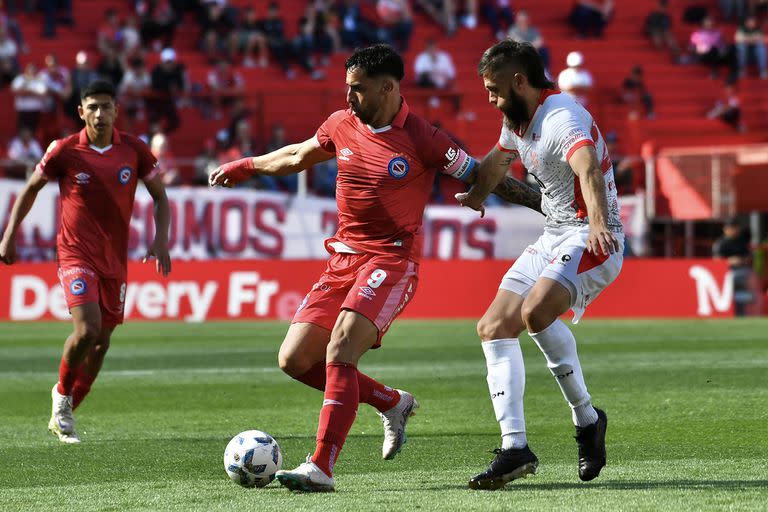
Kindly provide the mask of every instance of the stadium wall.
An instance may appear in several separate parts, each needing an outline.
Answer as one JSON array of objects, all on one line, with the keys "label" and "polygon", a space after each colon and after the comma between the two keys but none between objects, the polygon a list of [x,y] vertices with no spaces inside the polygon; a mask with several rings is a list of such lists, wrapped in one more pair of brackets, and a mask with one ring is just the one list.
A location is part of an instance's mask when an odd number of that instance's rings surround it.
[{"label": "stadium wall", "polygon": [[[289,261],[265,260],[175,261],[172,274],[166,280],[158,276],[152,263],[130,262],[129,281],[125,294],[125,318],[145,320],[180,320],[194,322],[209,320],[289,320],[326,264],[321,260]],[[645,317],[662,318],[685,317],[695,318],[726,317],[733,315],[733,283],[726,264],[721,261],[686,259],[669,260],[653,259],[628,259],[618,279],[588,309],[586,318],[627,317]],[[402,314],[402,318],[479,318],[494,296],[499,280],[512,262],[502,260],[428,260],[421,263],[420,279],[415,297]],[[54,263],[27,263],[1,268],[0,273],[0,320],[26,321],[64,319],[69,317]]]}]

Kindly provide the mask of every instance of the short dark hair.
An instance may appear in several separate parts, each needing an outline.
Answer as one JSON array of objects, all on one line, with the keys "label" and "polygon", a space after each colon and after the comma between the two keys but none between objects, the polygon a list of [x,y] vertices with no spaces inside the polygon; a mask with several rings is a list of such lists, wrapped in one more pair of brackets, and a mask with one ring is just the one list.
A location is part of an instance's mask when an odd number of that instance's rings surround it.
[{"label": "short dark hair", "polygon": [[113,101],[116,97],[116,93],[114,85],[110,81],[104,80],[97,80],[92,82],[82,89],[80,96],[81,101],[90,96],[101,94],[106,94],[112,97]]},{"label": "short dark hair", "polygon": [[532,86],[539,89],[554,88],[554,83],[547,78],[541,58],[537,50],[529,43],[523,43],[510,40],[506,40],[496,44],[485,51],[478,64],[478,72],[481,77],[490,74],[495,74],[508,66],[514,67],[515,71],[525,74]]},{"label": "short dark hair", "polygon": [[363,70],[367,76],[374,77],[385,75],[390,76],[398,81],[402,80],[404,76],[404,64],[400,55],[390,46],[386,44],[377,44],[358,49],[345,61],[345,69],[348,71],[354,68]]}]

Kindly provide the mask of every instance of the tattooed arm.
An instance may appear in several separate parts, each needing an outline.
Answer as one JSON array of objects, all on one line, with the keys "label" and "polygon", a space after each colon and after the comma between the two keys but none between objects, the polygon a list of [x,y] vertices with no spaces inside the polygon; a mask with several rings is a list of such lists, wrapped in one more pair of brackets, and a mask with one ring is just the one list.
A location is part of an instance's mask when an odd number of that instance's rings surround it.
[{"label": "tattooed arm", "polygon": [[518,158],[517,153],[502,151],[495,146],[481,162],[476,172],[467,180],[474,183],[469,192],[456,195],[456,197],[460,204],[484,213],[482,204],[491,192],[510,203],[524,206],[541,213],[541,194],[523,183],[506,174],[511,164]]}]

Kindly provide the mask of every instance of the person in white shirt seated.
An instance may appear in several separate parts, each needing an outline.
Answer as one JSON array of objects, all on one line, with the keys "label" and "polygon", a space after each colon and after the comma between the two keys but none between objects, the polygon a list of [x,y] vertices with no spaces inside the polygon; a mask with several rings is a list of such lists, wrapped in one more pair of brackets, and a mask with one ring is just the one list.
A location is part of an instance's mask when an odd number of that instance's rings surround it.
[{"label": "person in white shirt seated", "polygon": [[558,80],[558,87],[564,92],[572,96],[582,105],[586,105],[588,101],[588,96],[594,84],[592,76],[584,67],[584,57],[580,52],[574,51],[568,54],[566,61],[568,67],[559,73]]},{"label": "person in white shirt seated", "polygon": [[426,49],[417,56],[414,65],[414,69],[417,79],[417,85],[421,87],[445,89],[451,86],[456,76],[456,71],[452,59],[448,53],[439,49],[434,39],[429,39],[426,43]]}]

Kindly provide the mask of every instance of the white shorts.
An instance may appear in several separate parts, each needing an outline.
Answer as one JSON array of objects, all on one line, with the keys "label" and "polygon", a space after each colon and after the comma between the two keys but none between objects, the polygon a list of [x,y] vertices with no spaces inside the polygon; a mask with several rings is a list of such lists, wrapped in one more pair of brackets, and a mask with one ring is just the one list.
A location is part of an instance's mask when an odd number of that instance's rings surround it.
[{"label": "white shorts", "polygon": [[578,323],[586,308],[619,274],[623,261],[624,237],[620,234],[615,234],[620,246],[619,251],[609,256],[591,254],[586,248],[589,232],[588,227],[547,228],[542,236],[533,245],[529,245],[503,277],[499,287],[525,297],[540,277],[550,278],[562,284],[571,292],[571,308],[574,312],[573,323]]}]

